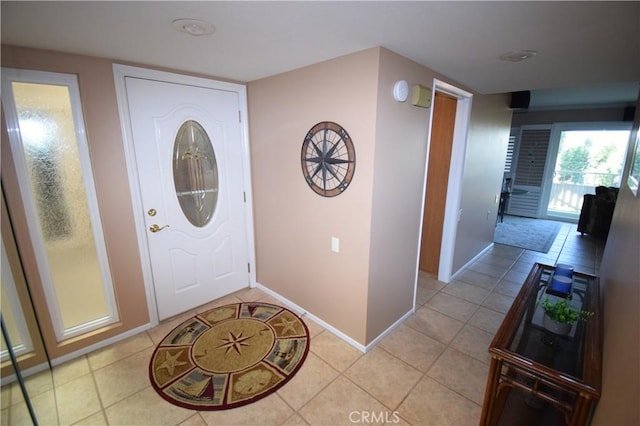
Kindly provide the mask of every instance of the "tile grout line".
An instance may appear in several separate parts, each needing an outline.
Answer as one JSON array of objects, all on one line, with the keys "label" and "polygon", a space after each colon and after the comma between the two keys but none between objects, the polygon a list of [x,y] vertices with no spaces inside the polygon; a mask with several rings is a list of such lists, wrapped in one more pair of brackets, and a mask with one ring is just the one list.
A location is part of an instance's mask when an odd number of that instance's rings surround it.
[{"label": "tile grout line", "polygon": [[[487,293],[479,303],[474,302],[446,292],[448,283],[440,287],[422,303],[418,305],[416,311],[424,307],[462,323],[461,328],[445,343],[433,338],[419,329],[408,327],[434,340],[443,345],[443,349],[425,371],[417,368],[382,347],[378,347],[394,359],[414,369],[420,373],[418,379],[404,395],[395,407],[389,407],[347,376],[346,372],[367,354],[360,355],[342,371],[335,370],[338,374],[325,386],[317,392],[296,411],[279,392],[275,392],[278,396],[293,412],[287,419],[288,421],[296,415],[300,416],[303,421],[308,422],[299,412],[341,376],[364,392],[384,407],[399,409],[415,389],[418,384],[426,378],[431,379],[470,402],[477,406],[476,402],[433,377],[429,376],[429,372],[449,349],[465,355],[471,359],[486,365],[485,361],[480,360],[474,356],[452,346],[456,340],[467,326],[475,327],[472,320],[481,307],[504,316],[504,314],[494,308],[482,305],[492,296],[499,295],[511,297],[496,290],[500,284],[510,272],[523,273],[517,269],[519,263],[523,262],[532,263],[536,262],[536,253],[528,250],[522,250],[512,261],[504,273],[499,277],[491,276],[479,271],[472,271],[491,278],[493,285],[488,288],[460,280],[465,284],[485,289]],[[584,240],[574,240],[572,236],[573,227],[569,227],[566,231],[562,229],[560,249],[552,257],[558,262],[567,257],[585,257],[580,255],[586,253],[593,268],[593,272],[598,273],[598,266],[601,259],[602,246],[598,241]],[[462,321],[459,316],[455,317],[427,306],[430,301],[440,293],[474,305],[473,311]],[[147,347],[141,349],[137,349],[123,357],[94,370],[87,354],[86,360],[101,410],[75,422],[81,422],[101,412],[104,420],[108,422],[105,406],[98,387],[96,372],[115,363],[134,356],[147,349]],[[110,408],[123,400],[146,390],[147,386],[124,398],[112,403]],[[205,420],[199,411],[195,411],[181,423],[197,415],[200,421]],[[147,329],[146,336],[152,346],[156,345]],[[58,387],[53,379],[54,399],[58,400],[56,392]],[[321,356],[314,352],[321,360],[333,368],[329,361],[325,361]],[[327,331],[324,327],[314,338]],[[57,409],[58,424],[60,424],[60,413]],[[467,268],[480,263],[479,259]],[[486,265],[491,263],[481,262]],[[260,299],[268,296],[264,295]],[[478,328],[483,331],[489,331]]]}]

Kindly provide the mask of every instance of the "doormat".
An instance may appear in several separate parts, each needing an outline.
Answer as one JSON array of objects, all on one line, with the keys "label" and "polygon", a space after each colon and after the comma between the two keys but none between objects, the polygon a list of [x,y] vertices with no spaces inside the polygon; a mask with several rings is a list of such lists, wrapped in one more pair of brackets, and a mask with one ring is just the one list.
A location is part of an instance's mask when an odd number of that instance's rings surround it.
[{"label": "doormat", "polygon": [[504,222],[498,222],[495,231],[493,242],[544,253],[548,252],[556,238],[561,226],[559,222],[529,218],[514,216],[504,216]]},{"label": "doormat", "polygon": [[154,351],[149,366],[149,373],[152,386],[160,396],[169,402],[184,408],[199,410],[224,410],[238,407],[254,402],[271,394],[288,382],[300,369],[308,353],[310,340],[308,329],[302,320],[292,311],[276,305],[257,302],[249,302],[222,306],[199,314],[182,323],[166,336]]}]

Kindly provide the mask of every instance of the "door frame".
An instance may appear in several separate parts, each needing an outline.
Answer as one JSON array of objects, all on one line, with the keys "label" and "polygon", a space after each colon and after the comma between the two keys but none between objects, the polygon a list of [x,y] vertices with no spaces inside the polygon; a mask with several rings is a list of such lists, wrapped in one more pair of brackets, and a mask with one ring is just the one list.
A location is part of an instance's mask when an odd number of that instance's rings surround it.
[{"label": "door frame", "polygon": [[[552,124],[547,153],[545,161],[539,206],[537,212],[537,217],[543,219],[567,221],[567,222],[578,223],[579,217],[574,217],[562,215],[550,215],[548,210],[555,169],[558,157],[561,136],[564,131],[617,131],[632,130],[631,122],[617,121],[605,122],[600,121],[596,122],[564,122]],[[622,185],[622,180],[624,168],[621,174],[621,180],[620,185]],[[624,158],[626,158],[626,152]]]},{"label": "door frame", "polygon": [[[448,182],[441,245],[441,250],[438,271],[438,280],[447,283],[451,280],[453,273],[453,263],[455,251],[455,244],[458,224],[462,213],[460,209],[462,194],[462,185],[467,148],[467,139],[469,127],[473,94],[443,81],[434,78],[433,83],[433,91],[444,93],[457,99],[457,103]],[[433,108],[431,108],[428,138],[428,147],[426,155],[426,166],[428,169],[428,161],[430,152],[433,121]],[[424,202],[426,197],[427,181],[427,170],[425,170],[425,179],[423,191],[423,209],[421,219],[424,214]],[[419,261],[420,251],[418,251],[418,265]],[[420,235],[423,232],[421,224]]]},{"label": "door frame", "polygon": [[[80,94],[80,85],[76,74],[30,69],[3,67],[2,87],[6,96],[3,100],[5,126],[7,130],[10,157],[12,161],[16,182],[17,193],[26,222],[26,232],[34,257],[38,280],[37,282],[43,293],[47,316],[46,324],[50,325],[54,340],[51,344],[60,347],[75,338],[85,338],[97,330],[103,329],[119,322],[121,318],[117,307],[116,290],[109,264],[100,209],[98,205],[97,191],[93,173],[94,167],[90,154],[83,107]],[[13,82],[28,83],[67,88],[73,132],[76,139],[79,166],[82,174],[81,178],[90,229],[97,262],[100,285],[107,311],[104,317],[90,320],[79,325],[64,327],[62,308],[57,295],[60,289],[56,287],[49,257],[46,252],[46,244],[30,182],[23,137],[20,133],[19,119],[14,91],[11,87]]]},{"label": "door frame", "polygon": [[117,102],[123,140],[128,177],[134,214],[134,219],[139,252],[141,258],[143,277],[151,326],[159,323],[149,249],[147,242],[146,220],[142,203],[133,139],[125,81],[126,77],[139,78],[177,84],[234,92],[238,94],[239,102],[239,114],[241,122],[242,164],[243,169],[242,175],[245,197],[245,212],[244,219],[246,230],[248,261],[250,265],[249,276],[249,287],[256,287],[255,254],[250,159],[250,153],[248,137],[248,118],[246,86],[239,84],[150,69],[118,64],[113,64],[113,68]]}]

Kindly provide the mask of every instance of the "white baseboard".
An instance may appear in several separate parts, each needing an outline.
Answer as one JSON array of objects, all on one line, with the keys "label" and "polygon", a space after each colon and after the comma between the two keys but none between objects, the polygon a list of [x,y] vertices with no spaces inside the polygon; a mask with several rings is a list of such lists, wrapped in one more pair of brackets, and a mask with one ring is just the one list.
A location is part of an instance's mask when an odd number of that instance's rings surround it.
[{"label": "white baseboard", "polygon": [[373,348],[376,345],[385,337],[393,331],[415,312],[415,308],[413,308],[405,314],[395,322],[382,333],[378,336],[370,343],[366,347],[365,352],[367,352]]},{"label": "white baseboard", "polygon": [[56,366],[86,354],[110,345],[135,335],[152,328],[151,323],[146,324],[118,335],[99,342],[76,351],[51,360],[52,366]]},{"label": "white baseboard", "polygon": [[[261,284],[256,282],[255,284],[248,287],[253,288],[258,288],[281,302],[302,317],[306,316],[336,336],[365,354],[374,347],[385,337],[394,330],[416,311],[414,307],[395,322],[366,346],[360,343],[308,311],[279,294]],[[94,351],[118,342],[138,334],[152,328],[152,324],[148,323],[139,327],[68,354],[56,358],[51,360],[51,365],[56,366]],[[49,369],[49,364],[43,363],[20,372],[24,378],[45,370]],[[2,385],[10,383],[16,380],[15,374],[7,376],[1,378]],[[487,247],[481,254],[485,251],[491,247]]]},{"label": "white baseboard", "polygon": [[259,283],[256,283],[256,287],[278,300],[302,317],[306,316],[326,329],[339,338],[343,340],[360,351],[365,353],[372,349],[376,344],[414,313],[414,308],[413,308],[381,334],[366,346],[360,343],[326,322],[279,294]]},{"label": "white baseboard", "polygon": [[302,317],[306,316],[349,344],[362,352],[366,352],[366,347],[342,332],[306,310],[284,297],[259,283],[256,283],[256,287],[273,297],[277,299],[290,308]]},{"label": "white baseboard", "polygon": [[[56,366],[112,344],[133,336],[151,328],[151,323],[149,323],[113,337],[94,344],[68,354],[50,360],[51,366],[55,367]],[[21,370],[22,377],[25,378],[43,371],[50,369],[49,364],[46,362],[27,369]],[[16,375],[12,374],[2,378],[1,381],[2,385],[16,381]]]},{"label": "white baseboard", "polygon": [[482,256],[487,252],[493,248],[494,244],[492,241],[489,245],[475,256],[459,269],[451,276],[451,280],[455,279],[460,274],[465,271],[465,269],[475,262]]},{"label": "white baseboard", "polygon": [[[41,372],[50,369],[49,363],[45,362],[34,366],[20,371],[22,377],[25,378],[30,376]],[[0,382],[1,386],[5,386],[7,384],[15,382],[18,379],[15,373],[0,378]]]},{"label": "white baseboard", "polygon": [[[414,313],[414,309],[412,309],[404,315],[366,346],[358,342],[352,338],[308,311],[272,290],[257,282],[254,287],[258,288],[281,302],[302,317],[306,316],[310,319],[360,351],[366,353]],[[51,365],[56,366],[94,351],[118,342],[138,334],[152,328],[152,324],[148,323],[139,327],[68,354],[56,358],[51,360]],[[50,367],[46,362],[37,366],[21,371],[23,377],[27,377],[45,370]],[[16,380],[15,375],[10,375],[2,378],[2,383],[10,383]]]}]

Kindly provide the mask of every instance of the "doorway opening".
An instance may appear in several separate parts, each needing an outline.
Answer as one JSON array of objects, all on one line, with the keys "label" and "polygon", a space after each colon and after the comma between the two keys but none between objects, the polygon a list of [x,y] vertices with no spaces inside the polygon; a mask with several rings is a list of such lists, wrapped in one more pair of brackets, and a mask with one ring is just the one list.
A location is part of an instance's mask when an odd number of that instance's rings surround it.
[{"label": "doorway opening", "polygon": [[[419,269],[430,268],[427,272],[434,273],[439,281],[449,282],[453,273],[453,261],[457,228],[460,215],[460,206],[462,190],[462,181],[467,144],[467,137],[471,108],[472,94],[442,81],[434,79],[434,103],[432,107],[424,191],[423,221],[419,259]],[[434,159],[439,158],[440,163],[436,162],[432,168],[431,157],[432,152],[436,152]],[[424,264],[423,257],[431,258]],[[434,168],[440,169],[436,173],[432,173]],[[442,99],[444,106],[439,104]],[[441,112],[443,117],[437,117]]]},{"label": "doorway opening", "polygon": [[423,230],[421,242],[420,263],[420,270],[432,274],[438,274],[441,250],[441,245],[432,242],[442,241],[445,210],[445,202],[447,195],[447,188],[449,177],[457,103],[457,99],[449,95],[437,91],[434,97],[433,106],[431,140],[427,165],[427,187],[425,195],[425,200],[423,220]]}]

